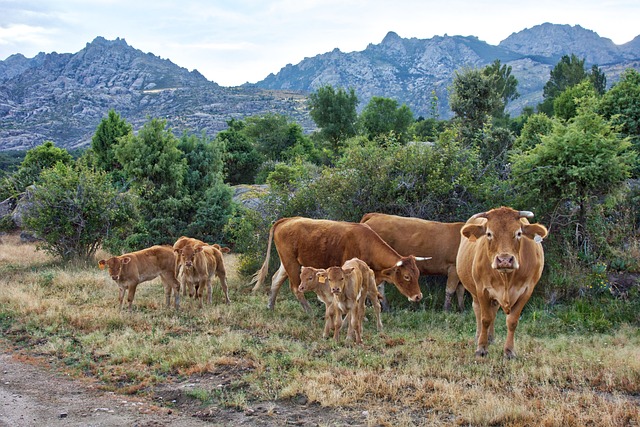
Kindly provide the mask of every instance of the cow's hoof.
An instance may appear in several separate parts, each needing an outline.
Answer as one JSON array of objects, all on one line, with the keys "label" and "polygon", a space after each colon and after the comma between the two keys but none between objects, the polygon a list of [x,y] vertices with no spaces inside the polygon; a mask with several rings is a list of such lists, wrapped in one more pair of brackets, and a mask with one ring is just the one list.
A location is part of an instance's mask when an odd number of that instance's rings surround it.
[{"label": "cow's hoof", "polygon": [[504,358],[508,360],[512,360],[517,358],[517,356],[514,350],[510,349],[505,349],[504,352]]},{"label": "cow's hoof", "polygon": [[477,358],[483,358],[487,356],[488,355],[488,351],[485,349],[478,349],[477,351],[476,349],[475,356]]}]

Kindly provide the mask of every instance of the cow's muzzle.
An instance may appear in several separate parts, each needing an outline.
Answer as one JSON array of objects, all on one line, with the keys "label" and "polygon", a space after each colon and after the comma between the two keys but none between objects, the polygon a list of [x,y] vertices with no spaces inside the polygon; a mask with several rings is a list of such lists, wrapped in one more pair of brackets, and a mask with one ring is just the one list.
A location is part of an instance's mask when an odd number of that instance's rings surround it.
[{"label": "cow's muzzle", "polygon": [[413,296],[414,297],[409,297],[408,300],[412,302],[420,302],[423,297],[422,293],[420,293]]},{"label": "cow's muzzle", "polygon": [[116,276],[111,276],[112,280],[117,281],[119,280],[119,275],[114,275]]},{"label": "cow's muzzle", "polygon": [[518,264],[516,259],[513,255],[507,254],[500,254],[495,257],[493,265],[493,268],[502,272],[510,272],[518,268]]}]

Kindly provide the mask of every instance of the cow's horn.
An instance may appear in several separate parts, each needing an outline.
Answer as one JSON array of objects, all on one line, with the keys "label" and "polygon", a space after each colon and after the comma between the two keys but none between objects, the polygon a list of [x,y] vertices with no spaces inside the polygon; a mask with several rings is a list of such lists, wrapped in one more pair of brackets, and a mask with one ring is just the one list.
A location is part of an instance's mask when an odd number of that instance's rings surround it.
[{"label": "cow's horn", "polygon": [[532,218],[534,217],[534,213],[530,211],[519,211],[519,216],[521,217]]},{"label": "cow's horn", "polygon": [[472,216],[470,219],[476,219],[474,218],[485,217],[486,219],[486,213],[488,212],[480,212],[482,213],[477,213],[473,215]]},{"label": "cow's horn", "polygon": [[402,260],[401,260],[397,262],[396,265],[397,266],[402,266],[403,262]]},{"label": "cow's horn", "polygon": [[432,257],[420,257],[416,256],[415,259],[416,261],[420,261],[432,259]]}]

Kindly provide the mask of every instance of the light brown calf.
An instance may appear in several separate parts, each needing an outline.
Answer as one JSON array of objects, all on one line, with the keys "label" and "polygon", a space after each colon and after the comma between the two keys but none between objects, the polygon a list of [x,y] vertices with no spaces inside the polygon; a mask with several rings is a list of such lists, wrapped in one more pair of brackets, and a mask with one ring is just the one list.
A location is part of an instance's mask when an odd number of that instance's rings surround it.
[{"label": "light brown calf", "polygon": [[[195,246],[193,247],[200,245],[205,246],[209,244],[197,239],[185,236],[181,236],[174,244],[173,247],[175,255],[175,276],[177,280],[179,273],[179,256],[178,251],[188,245]],[[222,247],[218,244],[214,244],[210,245],[217,249],[222,253],[229,253],[230,249],[226,247]],[[182,290],[183,297],[187,295],[187,290],[185,286]]]},{"label": "light brown calf", "polygon": [[204,292],[205,286],[207,290],[207,300],[210,305],[212,302],[212,281],[215,275],[219,278],[225,296],[226,304],[230,303],[226,278],[226,272],[221,251],[214,247],[206,244],[200,244],[194,245],[188,244],[179,249],[175,249],[178,267],[176,269],[178,280],[183,289],[189,289],[189,295],[195,297],[201,307],[203,306]]},{"label": "light brown calf", "polygon": [[[326,280],[333,295],[335,304],[341,313],[345,315],[349,320],[347,339],[351,338],[358,344],[362,343],[362,324],[364,316],[365,300],[368,285],[367,282],[371,279],[375,283],[374,273],[363,261],[357,258],[352,258],[344,263],[341,267],[328,267],[326,274]],[[339,330],[337,327],[334,331],[334,339],[339,340]],[[320,274],[320,279],[324,276]]]},{"label": "light brown calf", "polygon": [[334,299],[326,279],[326,270],[302,266],[300,276],[300,284],[297,289],[301,292],[311,291],[316,293],[318,299],[325,304],[325,322],[323,334],[323,338],[328,338],[331,331],[342,326],[342,319],[337,310],[337,308],[334,304]]},{"label": "light brown calf", "polygon": [[171,246],[152,246],[152,247],[138,251],[112,257],[106,260],[100,260],[98,264],[101,269],[108,268],[109,276],[119,285],[119,303],[122,310],[125,291],[127,291],[128,308],[131,309],[137,285],[143,282],[148,281],[160,276],[164,286],[166,304],[168,308],[171,304],[171,293],[174,292],[175,308],[179,309],[180,298],[179,293],[180,285],[174,274],[174,254]]}]

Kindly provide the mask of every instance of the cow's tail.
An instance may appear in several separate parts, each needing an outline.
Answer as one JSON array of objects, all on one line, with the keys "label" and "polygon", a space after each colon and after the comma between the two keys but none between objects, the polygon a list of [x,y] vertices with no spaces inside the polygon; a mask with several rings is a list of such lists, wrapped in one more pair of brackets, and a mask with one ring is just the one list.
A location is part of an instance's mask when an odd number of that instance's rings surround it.
[{"label": "cow's tail", "polygon": [[264,262],[262,266],[252,277],[250,284],[256,283],[252,290],[252,292],[256,292],[262,288],[268,273],[271,248],[275,226],[275,223],[271,228],[269,234],[266,256]]}]

